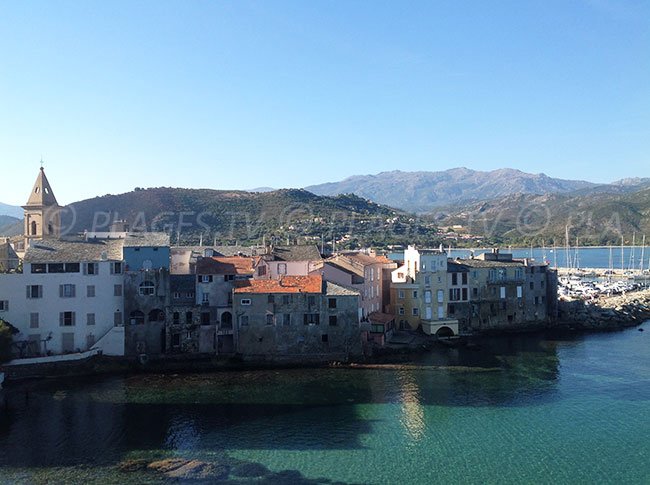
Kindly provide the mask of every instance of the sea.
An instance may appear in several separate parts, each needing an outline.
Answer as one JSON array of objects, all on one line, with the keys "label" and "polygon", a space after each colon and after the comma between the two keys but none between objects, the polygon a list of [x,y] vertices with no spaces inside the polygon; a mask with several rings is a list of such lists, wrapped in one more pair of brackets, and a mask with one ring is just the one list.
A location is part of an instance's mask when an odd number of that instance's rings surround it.
[{"label": "sea", "polygon": [[[511,253],[516,258],[531,258],[540,262],[546,262],[553,267],[568,268],[581,268],[627,270],[650,269],[650,247],[635,246],[613,247],[572,247],[567,249],[563,247],[549,248],[515,248],[503,247],[499,250],[504,253]],[[469,258],[473,254],[477,257],[480,253],[490,252],[491,249],[482,248],[476,249],[460,249],[452,248],[449,254],[453,258]],[[403,252],[392,252],[387,256],[394,260],[403,260]]]},{"label": "sea", "polygon": [[119,464],[127,460],[155,460],[178,457],[218,464],[224,472],[222,483],[291,484],[534,484],[650,484],[650,321],[640,328],[608,333],[582,335],[545,333],[485,339],[477,349],[439,347],[402,363],[353,368],[347,367],[233,371],[165,375],[141,373],[134,375],[61,380],[48,379],[18,383],[0,392],[0,483],[49,484],[53,483],[116,484],[164,483],[173,481],[150,471],[120,471]]}]

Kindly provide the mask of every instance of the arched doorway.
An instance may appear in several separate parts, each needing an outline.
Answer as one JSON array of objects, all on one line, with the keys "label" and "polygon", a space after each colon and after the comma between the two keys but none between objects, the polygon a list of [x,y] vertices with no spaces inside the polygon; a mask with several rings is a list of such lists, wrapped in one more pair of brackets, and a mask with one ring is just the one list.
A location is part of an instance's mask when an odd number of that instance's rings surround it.
[{"label": "arched doorway", "polygon": [[149,312],[148,316],[148,320],[150,323],[153,322],[163,322],[165,319],[165,315],[163,311],[159,309],[154,309]]},{"label": "arched doorway", "polygon": [[232,328],[232,314],[227,311],[221,314],[221,327],[224,328]]},{"label": "arched doorway", "polygon": [[446,326],[442,326],[436,333],[436,336],[441,337],[450,337],[454,336],[454,333],[452,329]]}]

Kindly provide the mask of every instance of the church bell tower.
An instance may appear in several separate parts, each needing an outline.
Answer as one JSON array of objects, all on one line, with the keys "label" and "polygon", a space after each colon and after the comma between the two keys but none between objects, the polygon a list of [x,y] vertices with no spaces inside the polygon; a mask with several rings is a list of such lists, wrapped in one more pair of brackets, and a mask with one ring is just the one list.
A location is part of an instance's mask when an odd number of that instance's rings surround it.
[{"label": "church bell tower", "polygon": [[44,172],[44,168],[41,167],[34,185],[27,202],[23,207],[24,211],[24,228],[25,250],[32,241],[50,238],[59,238],[61,227],[61,208],[58,204],[48,180]]}]

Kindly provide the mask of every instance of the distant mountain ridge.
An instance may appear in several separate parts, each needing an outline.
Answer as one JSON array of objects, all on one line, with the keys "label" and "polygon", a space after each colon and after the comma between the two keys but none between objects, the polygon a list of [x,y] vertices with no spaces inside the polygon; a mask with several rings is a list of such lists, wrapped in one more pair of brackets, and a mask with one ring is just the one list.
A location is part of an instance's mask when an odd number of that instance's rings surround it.
[{"label": "distant mountain ridge", "polygon": [[15,218],[22,219],[24,211],[22,207],[5,204],[0,202],[0,215],[10,216]]},{"label": "distant mountain ridge", "polygon": [[421,213],[432,211],[435,207],[454,204],[465,204],[476,201],[493,199],[515,194],[560,194],[580,191],[587,192],[592,189],[600,188],[603,192],[606,188],[620,193],[650,183],[650,179],[635,178],[618,181],[616,185],[598,184],[581,180],[568,180],[552,178],[542,173],[532,174],[513,169],[500,169],[487,172],[463,168],[434,172],[421,171],[417,172],[390,171],[372,175],[362,175],[349,177],[341,181],[310,186],[305,189],[319,195],[332,195],[351,193],[378,203],[404,210]]}]

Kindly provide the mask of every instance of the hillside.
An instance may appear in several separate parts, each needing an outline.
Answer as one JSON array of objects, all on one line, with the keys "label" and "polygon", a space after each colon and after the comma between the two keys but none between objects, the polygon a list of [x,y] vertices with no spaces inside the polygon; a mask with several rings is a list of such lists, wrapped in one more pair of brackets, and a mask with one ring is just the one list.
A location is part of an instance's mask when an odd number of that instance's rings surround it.
[{"label": "hillside", "polygon": [[303,190],[286,189],[269,192],[223,191],[200,189],[150,188],[117,195],[108,195],[74,203],[66,209],[62,219],[65,232],[69,234],[85,230],[106,231],[110,220],[125,219],[133,230],[152,230],[170,232],[173,242],[177,243],[179,230],[182,244],[197,243],[202,233],[206,242],[215,238],[221,242],[261,242],[263,237],[268,241],[321,241],[321,236],[328,242],[333,237],[346,247],[361,244],[379,245],[414,240],[429,243],[434,230],[432,222],[422,222],[405,213],[377,204],[353,195],[322,197]]},{"label": "hillside", "polygon": [[438,223],[446,225],[463,225],[463,231],[485,236],[496,242],[523,243],[521,242],[540,244],[543,240],[549,243],[554,240],[557,244],[564,244],[565,236],[565,226],[569,226],[571,242],[575,244],[575,237],[579,238],[581,244],[620,244],[622,234],[627,244],[631,241],[634,231],[639,238],[644,234],[650,235],[650,187],[635,192],[622,194],[614,193],[598,193],[583,195],[550,194],[542,195],[518,194],[467,205],[462,207],[452,207],[440,208],[434,218]]},{"label": "hillside", "polygon": [[22,219],[5,215],[0,215],[0,236],[11,236],[21,234],[23,230],[23,224]]},{"label": "hillside", "polygon": [[557,179],[541,174],[530,174],[511,169],[503,169],[486,172],[476,171],[465,168],[457,168],[440,172],[405,172],[399,171],[383,172],[376,175],[353,176],[339,182],[310,186],[305,189],[320,195],[332,195],[350,193],[390,206],[413,212],[428,212],[439,206],[472,202],[506,196],[518,193],[529,194],[565,193],[597,186],[589,182]]},{"label": "hillside", "polygon": [[10,216],[14,218],[23,218],[23,210],[21,207],[0,203],[0,216]]}]

